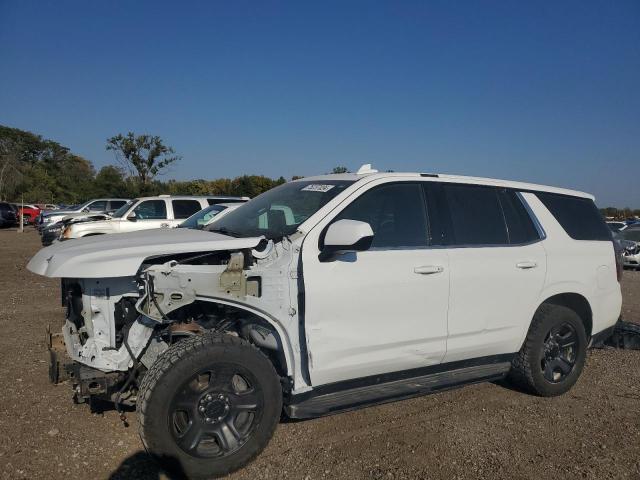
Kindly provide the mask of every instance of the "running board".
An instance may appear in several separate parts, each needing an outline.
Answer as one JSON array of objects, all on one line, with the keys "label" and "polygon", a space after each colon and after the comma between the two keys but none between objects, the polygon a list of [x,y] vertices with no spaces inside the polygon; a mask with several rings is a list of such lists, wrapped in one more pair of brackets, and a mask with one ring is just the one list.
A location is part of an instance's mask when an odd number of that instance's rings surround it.
[{"label": "running board", "polygon": [[295,396],[289,404],[284,409],[290,418],[300,419],[318,417],[356,409],[366,406],[381,404],[424,395],[468,384],[502,379],[511,368],[511,362],[501,362],[460,368],[421,376],[354,388],[330,393],[322,394],[296,402]]}]

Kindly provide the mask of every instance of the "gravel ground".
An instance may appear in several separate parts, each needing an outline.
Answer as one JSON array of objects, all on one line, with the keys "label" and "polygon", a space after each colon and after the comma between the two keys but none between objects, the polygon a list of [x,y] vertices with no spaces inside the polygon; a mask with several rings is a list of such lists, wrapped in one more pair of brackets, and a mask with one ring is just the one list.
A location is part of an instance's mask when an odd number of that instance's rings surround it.
[{"label": "gravel ground", "polygon": [[[496,384],[484,384],[320,419],[281,424],[266,451],[249,466],[231,477],[237,479],[274,478],[318,479],[323,478],[377,479],[398,478],[461,479],[496,478],[514,479],[565,478],[613,479],[640,477],[640,352],[608,349],[590,351],[584,373],[575,388],[562,397],[548,399],[533,397]],[[135,415],[129,414],[132,425],[125,429],[113,410],[93,415],[85,405],[73,405],[69,386],[48,384],[44,330],[47,324],[59,325],[64,313],[59,304],[58,282],[28,273],[24,265],[39,247],[39,237],[32,229],[21,235],[13,230],[0,230],[0,389],[4,392],[0,406],[0,477],[8,479],[152,479],[165,478],[146,456],[136,432]],[[624,272],[624,318],[640,322],[640,272]]]}]

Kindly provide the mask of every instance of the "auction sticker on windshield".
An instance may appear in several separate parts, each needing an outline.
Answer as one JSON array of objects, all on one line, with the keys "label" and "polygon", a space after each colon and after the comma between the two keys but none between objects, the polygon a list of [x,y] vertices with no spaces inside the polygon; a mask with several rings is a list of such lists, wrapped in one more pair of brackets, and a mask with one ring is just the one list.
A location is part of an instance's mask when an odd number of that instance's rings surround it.
[{"label": "auction sticker on windshield", "polygon": [[334,185],[318,184],[310,184],[301,189],[301,191],[308,191],[319,192],[324,193],[330,190],[334,187]]}]

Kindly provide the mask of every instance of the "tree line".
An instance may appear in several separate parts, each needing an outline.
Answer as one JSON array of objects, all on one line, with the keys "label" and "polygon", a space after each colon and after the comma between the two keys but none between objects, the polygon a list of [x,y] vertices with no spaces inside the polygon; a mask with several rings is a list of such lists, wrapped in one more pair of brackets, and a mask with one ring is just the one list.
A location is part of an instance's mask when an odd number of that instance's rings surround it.
[{"label": "tree line", "polygon": [[604,217],[611,218],[617,220],[624,220],[636,218],[640,218],[640,209],[632,209],[627,207],[625,208],[608,207],[599,209],[601,213]]},{"label": "tree line", "polygon": [[[163,194],[180,195],[225,195],[254,197],[287,181],[283,176],[275,179],[260,175],[243,175],[235,178],[199,179],[184,181],[170,180],[161,182],[157,177],[181,158],[172,147],[165,145],[161,137],[149,135],[120,134],[107,139],[105,149],[114,152],[117,165],[106,165],[96,172],[92,163],[56,142],[27,131],[0,125],[0,200],[19,202],[23,197],[26,203],[79,203],[91,198],[104,197],[130,198]],[[608,207],[599,209],[604,216],[622,220],[640,216],[640,209]],[[344,173],[349,171],[343,166],[336,166],[331,173]],[[292,181],[302,177],[293,176]]]},{"label": "tree line", "polygon": [[260,175],[243,175],[235,178],[199,179],[184,181],[171,180],[161,181],[157,177],[180,158],[171,147],[165,145],[160,137],[148,135],[122,134],[109,138],[106,143],[106,149],[114,152],[118,164],[105,166],[96,171],[92,163],[59,143],[27,131],[0,125],[0,201],[20,201],[22,197],[26,203],[78,203],[91,198],[104,197],[130,198],[162,194],[183,195],[198,195],[211,194],[253,197],[287,181],[283,176],[275,179]]}]

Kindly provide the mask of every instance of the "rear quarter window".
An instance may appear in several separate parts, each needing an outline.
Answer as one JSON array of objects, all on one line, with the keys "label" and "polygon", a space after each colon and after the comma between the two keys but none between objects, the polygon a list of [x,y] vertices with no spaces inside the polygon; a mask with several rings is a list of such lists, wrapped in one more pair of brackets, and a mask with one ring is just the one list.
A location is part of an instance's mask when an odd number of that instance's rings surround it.
[{"label": "rear quarter window", "polygon": [[504,190],[500,192],[500,200],[506,223],[509,240],[511,244],[524,244],[533,242],[539,240],[540,236],[531,217],[527,211],[520,197],[516,192],[508,190]]},{"label": "rear quarter window", "polygon": [[572,239],[581,240],[611,241],[612,237],[611,232],[593,201],[587,198],[573,197],[565,195],[542,192],[537,192],[536,195]]}]

